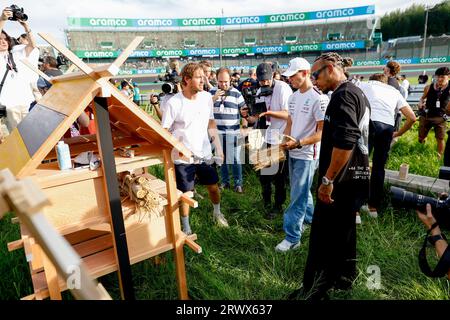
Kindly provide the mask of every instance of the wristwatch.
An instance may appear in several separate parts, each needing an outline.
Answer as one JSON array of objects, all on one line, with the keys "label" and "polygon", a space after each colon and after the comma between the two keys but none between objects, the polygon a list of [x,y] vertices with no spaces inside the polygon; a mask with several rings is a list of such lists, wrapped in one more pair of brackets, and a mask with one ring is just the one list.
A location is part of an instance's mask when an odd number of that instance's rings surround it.
[{"label": "wristwatch", "polygon": [[429,236],[428,239],[429,243],[434,246],[436,242],[440,240],[445,240],[446,242],[446,238],[445,235],[441,234],[437,234],[439,235]]},{"label": "wristwatch", "polygon": [[301,145],[301,141],[299,140],[297,145],[296,148],[296,149],[300,149],[304,146]]},{"label": "wristwatch", "polygon": [[322,180],[322,184],[325,186],[333,185],[334,180],[333,182],[333,180],[329,180],[326,176],[323,176]]}]

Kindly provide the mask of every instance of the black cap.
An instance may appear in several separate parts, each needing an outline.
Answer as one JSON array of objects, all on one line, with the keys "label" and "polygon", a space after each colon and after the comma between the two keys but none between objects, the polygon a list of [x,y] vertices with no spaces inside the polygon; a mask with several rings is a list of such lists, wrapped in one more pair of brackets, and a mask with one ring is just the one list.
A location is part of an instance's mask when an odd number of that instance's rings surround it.
[{"label": "black cap", "polygon": [[445,76],[450,75],[450,71],[448,67],[441,67],[436,70],[435,75],[440,76]]},{"label": "black cap", "polygon": [[271,65],[267,63],[261,63],[257,68],[256,73],[258,81],[271,80],[273,79],[273,73]]}]

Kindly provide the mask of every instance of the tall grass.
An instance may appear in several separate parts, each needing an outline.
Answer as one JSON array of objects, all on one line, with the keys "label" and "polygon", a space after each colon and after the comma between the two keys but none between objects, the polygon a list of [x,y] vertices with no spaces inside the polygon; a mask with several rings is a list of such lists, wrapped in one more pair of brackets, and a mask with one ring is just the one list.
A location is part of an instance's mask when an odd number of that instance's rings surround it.
[{"label": "tall grass", "polygon": [[[197,191],[205,198],[199,201],[199,208],[191,211],[191,226],[198,236],[198,243],[203,247],[203,253],[198,255],[186,248],[186,259],[187,281],[191,298],[201,300],[219,299],[224,300],[286,299],[291,292],[301,284],[308,249],[309,229],[304,233],[300,249],[286,254],[276,253],[274,248],[284,237],[282,216],[270,221],[264,218],[259,180],[250,168],[245,167],[244,196],[225,190],[222,200],[222,210],[230,224],[230,229],[221,229],[213,223],[212,215],[213,209],[208,199],[206,189],[200,186]],[[351,291],[331,291],[331,298],[339,300],[350,299],[378,300],[383,299],[448,299],[450,295],[449,281],[445,279],[432,280],[426,277],[419,270],[417,256],[425,231],[414,212],[391,208],[389,196],[385,197],[378,220],[362,215],[363,224],[358,227],[358,276]],[[17,299],[32,292],[31,282],[27,264],[22,250],[9,254],[5,248],[7,242],[18,239],[19,235],[17,227],[6,218],[0,221],[0,299]],[[177,299],[177,290],[172,253],[161,254],[162,263],[156,264],[154,258],[131,267],[138,299]],[[440,164],[435,155],[435,142],[431,135],[426,144],[420,146],[417,142],[417,127],[408,133],[393,147],[387,168],[397,169],[402,162],[410,163],[410,173],[436,176]],[[116,275],[112,274],[99,279],[115,299],[120,297]],[[381,272],[381,286],[379,290],[369,289],[367,283],[371,276],[370,266],[378,266]],[[164,176],[160,167],[152,171],[159,176]]]}]

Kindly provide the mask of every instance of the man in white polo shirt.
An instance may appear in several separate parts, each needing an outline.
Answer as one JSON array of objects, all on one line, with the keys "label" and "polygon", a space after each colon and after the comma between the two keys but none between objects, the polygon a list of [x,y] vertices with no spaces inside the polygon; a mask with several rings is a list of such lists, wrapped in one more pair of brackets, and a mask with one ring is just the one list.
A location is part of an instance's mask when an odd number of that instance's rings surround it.
[{"label": "man in white polo shirt", "polygon": [[289,98],[289,117],[284,134],[290,136],[296,140],[284,140],[282,147],[289,150],[289,167],[291,187],[291,202],[284,215],[284,229],[286,236],[284,240],[275,247],[277,251],[284,252],[298,248],[300,244],[302,228],[304,222],[311,224],[314,210],[314,206],[311,188],[320,151],[320,144],[325,114],[329,101],[328,97],[315,88],[310,78],[310,63],[302,58],[296,58],[290,61],[289,68],[283,75],[289,78],[291,85],[298,90]]},{"label": "man in white polo shirt", "polygon": [[[401,136],[410,129],[416,120],[415,114],[400,92],[388,84],[388,79],[386,75],[382,74],[374,74],[369,78],[369,82],[360,84],[360,88],[366,96],[371,106],[371,110],[369,136],[369,152],[373,151],[372,166],[370,182],[370,193],[368,207],[363,206],[362,211],[368,211],[370,216],[374,218],[378,216],[378,209],[382,201],[385,176],[385,166],[388,159],[392,139]],[[397,131],[395,131],[395,119],[398,111],[406,117],[406,123]]]},{"label": "man in white polo shirt", "polygon": [[[189,63],[183,69],[181,74],[183,86],[183,91],[178,93],[167,102],[166,110],[163,114],[162,126],[167,129],[192,152],[196,161],[191,164],[175,159],[177,187],[182,192],[194,191],[195,176],[201,185],[206,185],[214,208],[214,218],[220,226],[228,227],[228,224],[220,209],[220,193],[218,185],[219,179],[215,168],[209,164],[213,158],[210,140],[210,135],[214,143],[217,157],[223,159],[223,154],[217,131],[217,127],[214,119],[212,95],[203,91],[204,81],[204,73],[202,67],[196,63]],[[182,204],[182,222],[183,230],[187,235],[192,233],[189,221],[189,206]]]}]

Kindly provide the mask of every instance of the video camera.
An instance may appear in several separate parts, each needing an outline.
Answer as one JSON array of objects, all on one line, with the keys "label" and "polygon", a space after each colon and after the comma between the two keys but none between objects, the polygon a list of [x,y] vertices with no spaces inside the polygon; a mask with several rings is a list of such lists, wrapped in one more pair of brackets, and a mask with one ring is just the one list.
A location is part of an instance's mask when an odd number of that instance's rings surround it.
[{"label": "video camera", "polygon": [[433,215],[441,228],[448,230],[450,230],[450,197],[446,195],[445,197],[441,197],[437,199],[407,191],[401,188],[391,186],[392,205],[395,207],[400,207],[410,209],[416,209],[422,212],[426,212],[426,204],[430,204],[432,208]]},{"label": "video camera", "polygon": [[178,84],[181,83],[181,77],[177,75],[178,74],[172,72],[172,73],[167,72],[165,75],[161,76],[158,77],[159,80],[165,82],[162,86],[162,91],[166,94],[177,94],[178,92]]},{"label": "video camera", "polygon": [[28,16],[24,13],[24,9],[16,5],[12,5],[8,7],[12,10],[13,16],[8,19],[12,21],[19,21],[17,20],[26,21],[28,20]]},{"label": "video camera", "polygon": [[265,102],[256,103],[256,100],[260,98],[265,96],[269,96],[273,94],[273,88],[268,86],[260,87],[260,92],[261,93],[257,94],[257,89],[252,87],[243,89],[242,93],[247,106],[249,109],[249,113],[251,116],[255,116],[265,112],[267,112],[267,107]]}]

